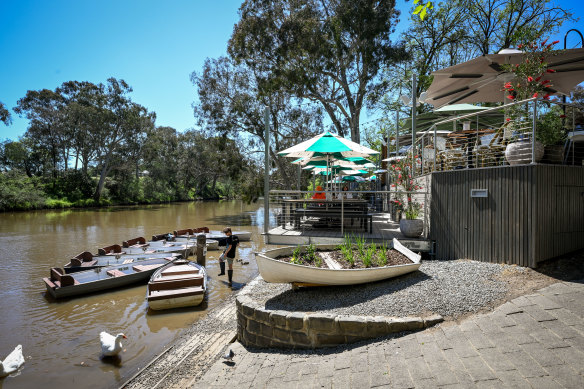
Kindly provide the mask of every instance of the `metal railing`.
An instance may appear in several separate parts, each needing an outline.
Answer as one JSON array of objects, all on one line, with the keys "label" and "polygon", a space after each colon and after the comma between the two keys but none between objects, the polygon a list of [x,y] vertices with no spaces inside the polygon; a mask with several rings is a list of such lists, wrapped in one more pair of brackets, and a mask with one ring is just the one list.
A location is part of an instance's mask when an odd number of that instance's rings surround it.
[{"label": "metal railing", "polygon": [[384,191],[366,190],[340,191],[336,190],[324,191],[325,200],[311,199],[316,191],[280,190],[270,190],[269,203],[271,212],[276,215],[276,226],[284,230],[305,232],[309,230],[334,231],[340,231],[341,235],[352,234],[373,233],[373,216],[376,226],[380,222],[394,229],[398,227],[400,219],[405,217],[405,209],[409,202],[420,205],[418,219],[424,219],[424,236],[428,235],[430,194],[427,185],[418,190],[410,192],[400,191]]},{"label": "metal railing", "polygon": [[[430,172],[520,164],[548,163],[555,164],[584,165],[584,111],[580,106],[553,101],[546,101],[533,98],[443,120],[434,124],[426,130],[418,131],[419,136],[407,156],[413,164],[415,175],[422,175]],[[439,131],[438,128],[451,124],[457,129],[452,131]],[[459,123],[463,123],[463,130],[456,128]],[[553,147],[549,143],[557,143]]]}]

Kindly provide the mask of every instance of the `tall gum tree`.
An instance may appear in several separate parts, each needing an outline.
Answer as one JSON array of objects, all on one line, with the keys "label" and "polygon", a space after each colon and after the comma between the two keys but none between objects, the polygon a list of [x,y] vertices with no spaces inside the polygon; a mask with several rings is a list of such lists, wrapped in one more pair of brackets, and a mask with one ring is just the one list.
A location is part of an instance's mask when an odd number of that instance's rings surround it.
[{"label": "tall gum tree", "polygon": [[133,89],[123,80],[118,80],[110,77],[105,88],[105,104],[102,108],[102,124],[99,128],[95,144],[97,151],[96,160],[100,175],[94,196],[96,200],[100,199],[107,176],[114,167],[125,159],[128,151],[126,147],[142,135],[146,131],[154,125],[155,114],[148,112],[146,108],[131,101],[127,95]]},{"label": "tall gum tree", "polygon": [[198,91],[198,102],[193,105],[194,113],[199,125],[213,136],[230,136],[237,140],[237,145],[250,153],[263,150],[265,135],[264,111],[266,106],[270,106],[270,158],[276,164],[281,180],[277,186],[290,187],[292,183],[292,167],[285,158],[277,155],[277,151],[284,149],[314,134],[322,129],[322,116],[320,110],[310,105],[300,105],[295,102],[293,96],[281,90],[266,92],[264,79],[258,69],[250,68],[243,64],[236,65],[227,56],[216,59],[207,59],[200,74],[192,73],[191,78]]},{"label": "tall gum tree", "polygon": [[240,9],[240,20],[236,25],[229,43],[228,50],[233,59],[244,62],[252,69],[260,71],[268,91],[284,90],[301,99],[308,99],[321,104],[339,134],[345,136],[348,130],[353,141],[360,142],[360,117],[367,95],[382,96],[387,85],[378,79],[379,69],[406,58],[406,53],[401,44],[394,44],[390,38],[398,21],[399,11],[395,10],[395,0],[245,0]]}]

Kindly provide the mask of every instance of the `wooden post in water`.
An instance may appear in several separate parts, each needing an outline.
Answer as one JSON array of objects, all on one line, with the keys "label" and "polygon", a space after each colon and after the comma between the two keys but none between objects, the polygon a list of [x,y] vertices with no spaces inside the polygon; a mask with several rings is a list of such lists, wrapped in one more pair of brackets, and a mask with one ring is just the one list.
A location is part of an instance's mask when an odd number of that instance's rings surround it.
[{"label": "wooden post in water", "polygon": [[206,254],[207,250],[206,245],[206,235],[203,233],[197,235],[196,240],[196,260],[198,264],[202,266],[206,266]]},{"label": "wooden post in water", "polygon": [[264,188],[264,234],[267,234],[269,229],[269,174],[270,170],[269,161],[269,149],[270,125],[269,120],[270,110],[267,106],[264,113],[265,129],[265,165]]}]

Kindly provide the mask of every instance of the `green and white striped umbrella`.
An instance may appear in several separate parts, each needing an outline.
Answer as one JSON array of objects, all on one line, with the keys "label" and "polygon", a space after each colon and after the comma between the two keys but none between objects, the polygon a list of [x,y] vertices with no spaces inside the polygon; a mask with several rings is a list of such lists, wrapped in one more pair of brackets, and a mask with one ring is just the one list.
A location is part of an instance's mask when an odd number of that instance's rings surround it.
[{"label": "green and white striped umbrella", "polygon": [[280,156],[299,158],[309,158],[321,156],[323,157],[346,158],[352,158],[359,157],[364,158],[372,155],[379,154],[379,152],[356,143],[329,132],[325,132],[297,145],[278,152]]}]

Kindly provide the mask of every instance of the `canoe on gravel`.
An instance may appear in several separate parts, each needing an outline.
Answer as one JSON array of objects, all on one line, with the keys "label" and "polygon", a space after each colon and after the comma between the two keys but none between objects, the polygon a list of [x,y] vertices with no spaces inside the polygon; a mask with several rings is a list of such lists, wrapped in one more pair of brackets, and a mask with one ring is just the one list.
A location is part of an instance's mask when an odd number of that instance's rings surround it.
[{"label": "canoe on gravel", "polygon": [[[402,275],[418,270],[421,265],[421,256],[408,249],[393,238],[393,248],[408,257],[412,262],[411,264],[397,265],[371,268],[355,269],[340,269],[320,268],[289,263],[274,258],[291,255],[296,246],[269,250],[263,253],[256,253],[256,260],[260,274],[266,282],[275,283],[289,283],[314,286],[321,285],[350,285],[378,281]],[[339,245],[316,245],[317,250],[335,250]]]},{"label": "canoe on gravel", "polygon": [[89,293],[108,290],[141,282],[147,282],[156,269],[169,263],[169,260],[165,258],[156,258],[142,261],[137,264],[125,264],[106,267],[66,274],[63,269],[55,268],[51,268],[49,278],[43,278],[48,292],[56,299],[67,297],[73,297]]},{"label": "canoe on gravel", "polygon": [[151,309],[158,310],[196,306],[202,304],[207,286],[206,273],[205,268],[196,263],[185,260],[175,260],[154,272],[149,281],[146,298]]}]

